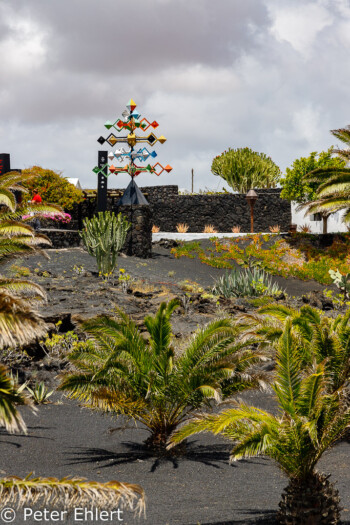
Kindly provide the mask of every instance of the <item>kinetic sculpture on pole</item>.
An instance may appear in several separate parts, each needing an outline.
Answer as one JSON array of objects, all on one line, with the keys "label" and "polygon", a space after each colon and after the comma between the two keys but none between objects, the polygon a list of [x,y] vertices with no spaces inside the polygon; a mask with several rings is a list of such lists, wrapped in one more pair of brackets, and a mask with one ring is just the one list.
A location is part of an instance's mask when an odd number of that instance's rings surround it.
[{"label": "kinetic sculpture on pole", "polygon": [[[110,174],[129,173],[131,181],[123,196],[118,204],[148,204],[146,200],[138,188],[133,179],[142,172],[154,173],[158,176],[165,171],[169,173],[173,168],[168,165],[164,167],[158,162],[153,165],[149,162],[146,166],[137,165],[136,162],[144,162],[148,160],[153,160],[158,154],[154,151],[150,151],[145,147],[136,149],[137,144],[146,143],[152,147],[159,141],[162,145],[167,139],[163,136],[157,137],[152,131],[146,136],[142,137],[135,134],[136,130],[145,132],[151,128],[156,129],[159,125],[156,121],[150,122],[144,117],[141,120],[141,116],[136,109],[136,104],[131,98],[127,105],[127,109],[122,114],[122,118],[118,118],[115,122],[107,121],[104,125],[107,130],[113,130],[107,138],[99,137],[98,142],[102,145],[106,143],[113,147],[118,143],[124,144],[130,148],[118,147],[114,152],[99,151],[98,165],[92,171],[98,175],[98,192],[97,207],[98,211],[104,211],[107,207],[107,178]],[[115,159],[121,163],[126,160],[128,164],[121,166],[114,166]],[[117,137],[114,132],[119,133],[124,130],[129,133],[125,136]],[[127,202],[123,201],[124,196],[128,196]]]}]

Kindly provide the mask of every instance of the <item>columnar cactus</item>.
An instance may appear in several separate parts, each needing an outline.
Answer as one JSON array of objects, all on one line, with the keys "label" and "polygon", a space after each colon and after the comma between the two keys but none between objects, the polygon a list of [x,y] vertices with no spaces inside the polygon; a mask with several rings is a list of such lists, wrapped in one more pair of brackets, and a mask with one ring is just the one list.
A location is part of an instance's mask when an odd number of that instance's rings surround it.
[{"label": "columnar cactus", "polygon": [[84,219],[83,224],[84,228],[80,234],[89,254],[95,257],[100,275],[107,279],[112,274],[116,267],[118,255],[125,242],[127,233],[131,225],[121,213],[117,215],[108,211],[100,212],[91,219]]}]

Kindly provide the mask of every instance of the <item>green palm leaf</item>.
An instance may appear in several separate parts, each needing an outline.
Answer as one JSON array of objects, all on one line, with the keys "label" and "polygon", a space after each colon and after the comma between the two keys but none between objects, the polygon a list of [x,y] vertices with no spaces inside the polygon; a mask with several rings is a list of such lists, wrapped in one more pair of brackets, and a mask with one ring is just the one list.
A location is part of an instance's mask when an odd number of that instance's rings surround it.
[{"label": "green palm leaf", "polygon": [[151,443],[164,446],[169,435],[193,410],[209,404],[210,399],[217,399],[256,384],[263,379],[261,375],[250,373],[250,369],[261,357],[252,351],[250,344],[257,338],[238,339],[238,327],[234,328],[231,320],[219,320],[198,331],[181,351],[174,352],[170,318],[179,302],[175,300],[168,303],[162,303],[154,316],[147,316],[144,321],[150,335],[146,341],[135,324],[123,311],[117,310],[117,318],[100,317],[88,321],[82,325],[89,337],[89,344],[83,348],[79,347],[70,354],[69,358],[76,371],[63,378],[60,388],[68,391],[70,396],[88,403],[91,407],[125,415],[144,424],[151,433]]},{"label": "green palm leaf", "polygon": [[26,426],[21,415],[17,410],[16,405],[28,405],[33,406],[30,400],[23,392],[19,392],[17,386],[7,372],[6,367],[0,364],[0,425],[5,427],[8,432],[26,432]]}]

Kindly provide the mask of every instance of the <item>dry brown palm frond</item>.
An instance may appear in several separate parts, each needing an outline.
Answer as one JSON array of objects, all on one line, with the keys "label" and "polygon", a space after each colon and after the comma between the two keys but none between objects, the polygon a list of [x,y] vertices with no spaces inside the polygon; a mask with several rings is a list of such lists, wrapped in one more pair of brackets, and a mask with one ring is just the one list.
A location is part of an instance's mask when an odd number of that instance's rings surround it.
[{"label": "dry brown palm frond", "polygon": [[160,229],[158,226],[154,225],[152,227],[152,233],[157,233],[161,230]]},{"label": "dry brown palm frond", "polygon": [[213,225],[209,224],[207,225],[205,225],[203,232],[204,233],[217,233],[217,231]]},{"label": "dry brown palm frond", "polygon": [[235,233],[240,233],[241,229],[241,226],[235,226],[233,227],[232,228],[232,232]]},{"label": "dry brown palm frond", "polygon": [[23,479],[13,476],[0,479],[0,499],[3,506],[16,504],[19,508],[24,505],[41,503],[51,507],[62,506],[69,509],[78,506],[94,507],[106,509],[112,509],[122,505],[141,514],[145,507],[145,497],[143,489],[139,485],[112,481],[102,483],[86,480],[82,478],[35,478],[30,475]]},{"label": "dry brown palm frond", "polygon": [[187,224],[182,223],[178,223],[176,226],[176,229],[178,233],[186,233],[188,231],[189,227]]},{"label": "dry brown palm frond", "polygon": [[15,297],[3,289],[0,292],[0,348],[11,346],[23,345],[29,343],[37,337],[43,337],[47,332],[47,327],[44,321],[39,314],[31,309],[26,300]]},{"label": "dry brown palm frond", "polygon": [[[28,245],[32,246],[36,246],[41,244],[45,244],[46,245],[51,246],[52,244],[50,240],[46,235],[39,233],[40,234],[36,234],[32,237],[28,236],[19,237],[21,236],[15,238],[16,240]],[[36,252],[37,254],[37,249]]]}]

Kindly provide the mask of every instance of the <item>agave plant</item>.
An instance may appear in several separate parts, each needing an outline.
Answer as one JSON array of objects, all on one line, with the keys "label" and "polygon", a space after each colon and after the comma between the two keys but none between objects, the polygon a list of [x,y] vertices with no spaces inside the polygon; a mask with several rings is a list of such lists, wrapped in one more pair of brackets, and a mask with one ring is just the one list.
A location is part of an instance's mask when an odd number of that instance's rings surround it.
[{"label": "agave plant", "polygon": [[155,316],[148,316],[143,320],[150,338],[146,341],[135,324],[126,314],[118,310],[118,318],[101,317],[84,322],[82,328],[90,337],[88,345],[80,346],[67,357],[78,370],[65,376],[60,386],[71,397],[85,402],[88,406],[116,414],[122,414],[146,427],[150,434],[145,444],[160,451],[164,450],[170,435],[195,409],[238,391],[258,384],[261,376],[249,374],[251,366],[261,358],[250,349],[253,338],[239,339],[238,332],[230,319],[216,320],[196,333],[181,352],[175,353],[171,331],[170,317],[179,304],[177,299],[167,303],[162,303]]},{"label": "agave plant", "polygon": [[266,295],[272,296],[277,295],[283,292],[276,283],[273,283],[271,277],[261,269],[255,267],[242,270],[234,268],[230,273],[226,272],[226,274],[217,279],[212,291],[216,295],[221,295],[226,298],[233,297],[246,297]]},{"label": "agave plant", "polygon": [[47,387],[45,386],[44,382],[40,382],[35,384],[33,388],[31,388],[27,386],[26,388],[30,395],[36,405],[49,403],[49,399],[54,392],[53,390],[49,391]]},{"label": "agave plant", "polygon": [[199,432],[209,432],[220,434],[234,442],[230,459],[235,460],[262,455],[274,459],[289,478],[289,484],[282,495],[277,521],[282,525],[291,525],[338,524],[340,517],[339,496],[337,491],[326,476],[317,472],[316,465],[322,456],[346,431],[350,423],[350,410],[342,401],[340,391],[330,394],[327,387],[328,379],[324,362],[304,370],[299,359],[299,353],[295,347],[292,335],[291,320],[288,320],[279,342],[277,358],[276,380],[273,387],[278,405],[278,416],[241,402],[236,402],[233,407],[216,414],[203,414],[196,417],[173,435],[171,443],[176,444],[188,437]]}]

